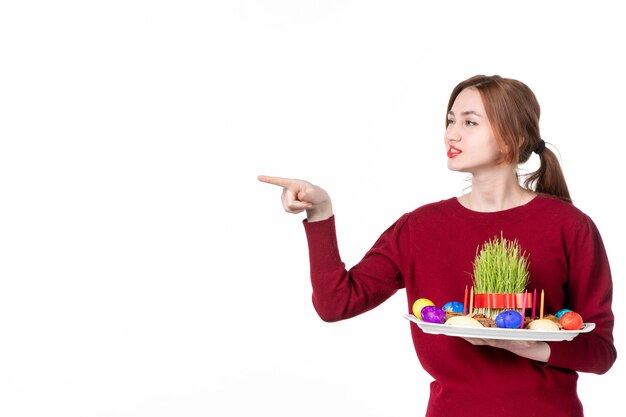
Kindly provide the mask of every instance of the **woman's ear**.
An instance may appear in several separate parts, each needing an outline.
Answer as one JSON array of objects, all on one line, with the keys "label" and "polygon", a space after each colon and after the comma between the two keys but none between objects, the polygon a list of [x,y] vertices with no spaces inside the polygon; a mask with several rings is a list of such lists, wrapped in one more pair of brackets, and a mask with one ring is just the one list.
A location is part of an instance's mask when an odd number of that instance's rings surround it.
[{"label": "woman's ear", "polygon": [[[501,153],[505,155],[507,155],[511,152],[509,146],[505,143],[504,142],[501,146]],[[522,136],[518,138],[517,149],[521,151],[525,142],[525,137]]]},{"label": "woman's ear", "polygon": [[525,143],[525,136],[524,138],[523,136],[518,139],[519,143],[519,147],[521,150],[522,145],[526,144]]}]

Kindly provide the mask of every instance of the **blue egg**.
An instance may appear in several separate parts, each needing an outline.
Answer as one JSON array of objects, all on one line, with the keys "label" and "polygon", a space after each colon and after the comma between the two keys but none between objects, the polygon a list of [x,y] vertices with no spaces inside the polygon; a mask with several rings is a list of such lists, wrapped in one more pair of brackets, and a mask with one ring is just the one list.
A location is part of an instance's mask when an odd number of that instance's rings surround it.
[{"label": "blue egg", "polygon": [[566,308],[558,311],[555,315],[559,320],[565,313],[572,311],[572,310]]},{"label": "blue egg", "polygon": [[442,307],[443,312],[444,311],[450,311],[456,313],[463,313],[464,309],[464,304],[460,302],[454,301],[452,301],[447,303]]},{"label": "blue egg", "polygon": [[519,312],[512,310],[506,310],[497,315],[495,319],[496,326],[500,328],[520,328],[522,323],[523,317]]}]

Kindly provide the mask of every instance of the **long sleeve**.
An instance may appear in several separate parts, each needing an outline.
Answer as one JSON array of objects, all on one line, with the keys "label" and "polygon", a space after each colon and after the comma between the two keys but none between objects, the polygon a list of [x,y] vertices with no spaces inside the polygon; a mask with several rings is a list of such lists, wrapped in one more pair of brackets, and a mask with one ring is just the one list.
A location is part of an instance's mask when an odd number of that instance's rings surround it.
[{"label": "long sleeve", "polygon": [[335,225],[335,216],[326,220],[310,223],[305,221],[304,225],[309,247],[310,270],[313,293],[312,298],[313,304],[320,317],[325,321],[337,321],[356,316],[379,305],[404,286],[400,271],[399,262],[402,258],[398,252],[399,227],[398,222],[387,230],[358,264],[348,271],[341,259],[338,247]]},{"label": "long sleeve", "polygon": [[614,317],[611,309],[612,299],[612,280],[608,259],[599,233],[594,223],[585,215],[582,224],[578,223],[575,230],[571,230],[571,238],[566,237],[569,250],[567,254],[568,264],[568,278],[565,291],[568,296],[567,305],[582,316],[585,322],[595,323],[596,327],[592,332],[580,335],[568,343],[550,343],[551,355],[547,365],[580,371],[601,374],[607,372],[616,359],[616,350],[614,346],[612,333],[614,325]]}]

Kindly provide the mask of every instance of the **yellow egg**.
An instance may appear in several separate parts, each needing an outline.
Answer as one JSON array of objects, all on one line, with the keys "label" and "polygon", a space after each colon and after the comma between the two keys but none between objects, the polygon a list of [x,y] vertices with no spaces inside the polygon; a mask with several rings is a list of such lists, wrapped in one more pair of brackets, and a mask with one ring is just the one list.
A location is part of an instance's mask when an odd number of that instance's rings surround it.
[{"label": "yellow egg", "polygon": [[418,298],[414,303],[412,307],[413,314],[418,318],[421,320],[422,319],[421,315],[421,311],[423,307],[430,306],[434,306],[434,304],[431,300],[424,298]]}]

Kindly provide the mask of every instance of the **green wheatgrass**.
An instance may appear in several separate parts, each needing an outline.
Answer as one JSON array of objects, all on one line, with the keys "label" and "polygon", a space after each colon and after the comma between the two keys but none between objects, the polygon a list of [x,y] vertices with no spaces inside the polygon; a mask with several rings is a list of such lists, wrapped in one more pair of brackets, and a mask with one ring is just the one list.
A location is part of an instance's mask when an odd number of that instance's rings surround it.
[{"label": "green wheatgrass", "polygon": [[[526,254],[521,248],[517,240],[508,240],[504,238],[501,231],[501,237],[496,236],[477,249],[477,254],[473,264],[474,268],[474,294],[495,293],[510,294],[523,293],[529,281],[528,260]],[[505,309],[496,309],[480,308],[475,311],[493,318]]]}]

